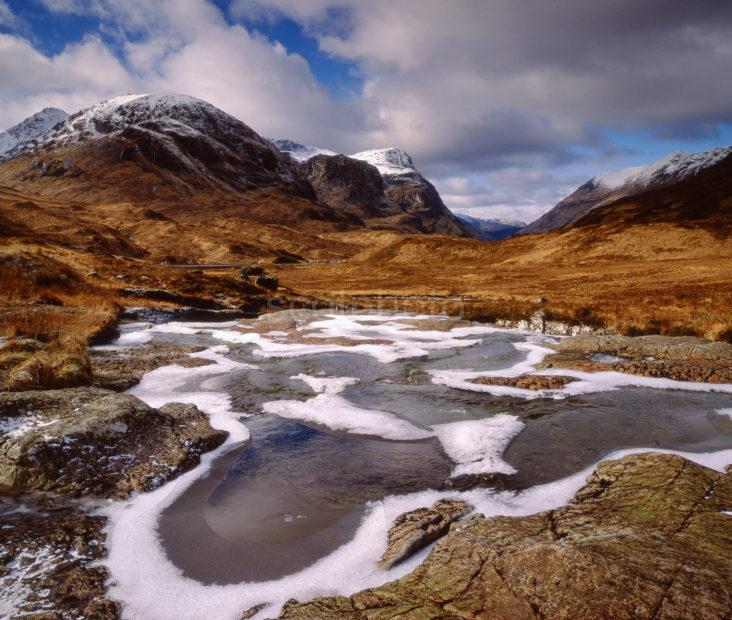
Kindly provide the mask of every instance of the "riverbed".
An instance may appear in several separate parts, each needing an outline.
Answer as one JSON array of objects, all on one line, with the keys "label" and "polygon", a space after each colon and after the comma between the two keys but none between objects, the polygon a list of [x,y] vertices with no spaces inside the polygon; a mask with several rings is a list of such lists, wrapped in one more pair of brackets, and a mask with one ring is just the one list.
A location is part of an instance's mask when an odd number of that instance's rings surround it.
[{"label": "riverbed", "polygon": [[[732,459],[732,386],[681,382],[612,372],[535,371],[534,366],[552,353],[550,336],[424,315],[289,311],[252,320],[223,323],[127,324],[115,346],[133,346],[153,340],[206,347],[195,355],[212,363],[192,368],[168,366],[149,373],[129,392],[154,406],[176,401],[194,403],[231,436],[221,448],[204,456],[200,466],[159,489],[104,508],[110,518],[107,565],[112,576],[111,595],[125,603],[125,616],[165,618],[235,617],[254,605],[266,605],[256,617],[272,617],[286,599],[350,592],[396,578],[414,568],[427,551],[386,572],[375,567],[384,548],[388,527],[400,512],[428,504],[440,497],[462,496],[485,514],[527,514],[566,503],[598,460],[638,449],[678,451],[708,465]],[[514,377],[526,373],[571,376],[562,388],[534,390],[472,382],[478,377]]]}]

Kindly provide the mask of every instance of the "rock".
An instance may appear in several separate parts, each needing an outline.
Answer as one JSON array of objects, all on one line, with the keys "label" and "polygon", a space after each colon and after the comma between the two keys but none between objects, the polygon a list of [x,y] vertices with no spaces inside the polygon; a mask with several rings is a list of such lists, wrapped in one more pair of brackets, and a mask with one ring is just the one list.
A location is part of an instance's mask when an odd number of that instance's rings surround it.
[{"label": "rock", "polygon": [[0,394],[0,492],[14,495],[38,491],[49,491],[72,496],[124,497],[133,492],[153,489],[198,464],[200,454],[216,447],[224,441],[227,433],[211,429],[206,417],[193,405],[172,403],[155,410],[135,397],[96,388],[74,388],[49,391],[33,391]]},{"label": "rock", "polygon": [[276,291],[278,287],[278,280],[276,277],[264,276],[258,276],[255,280],[254,285],[260,288],[264,288],[268,290]]},{"label": "rock", "polygon": [[[580,335],[562,340],[553,347],[558,350],[558,354],[547,357],[538,367],[566,368],[593,372],[603,370],[612,370],[643,376],[662,377],[683,381],[692,381],[712,383],[732,383],[732,345],[724,342],[713,342],[693,337],[645,336],[636,337],[609,335]],[[602,363],[593,360],[592,356],[597,353],[621,357],[617,361]]]},{"label": "rock", "polygon": [[721,474],[674,455],[645,453],[601,463],[569,504],[555,510],[524,517],[473,518],[454,526],[416,570],[402,579],[346,597],[324,597],[305,603],[287,602],[280,617],[291,619],[331,618],[335,619],[410,618],[484,618],[513,620],[523,618],[729,618],[732,598],[732,517],[722,512],[732,510],[732,473]]},{"label": "rock", "polygon": [[450,527],[451,523],[471,512],[473,508],[470,504],[458,499],[439,500],[430,508],[420,508],[400,515],[389,530],[387,547],[379,562],[379,567],[386,570],[401,562],[447,533]]},{"label": "rock", "polygon": [[97,350],[92,352],[92,362],[94,373],[94,385],[100,387],[117,391],[124,391],[137,384],[144,374],[162,366],[174,364],[189,368],[211,364],[210,360],[200,358],[190,357],[191,353],[203,350],[202,347],[153,342],[141,346],[131,347],[118,350]]},{"label": "rock", "polygon": [[552,389],[560,389],[570,382],[578,380],[574,377],[566,376],[556,376],[529,374],[525,374],[517,377],[499,377],[483,376],[470,380],[471,383],[487,385],[509,386],[521,389],[539,390]]},{"label": "rock", "polygon": [[0,580],[3,586],[2,602],[4,606],[11,605],[17,617],[48,618],[73,618],[82,617],[111,620],[119,617],[120,605],[106,597],[104,585],[109,576],[104,567],[93,564],[104,556],[106,518],[99,516],[91,516],[74,507],[59,507],[50,505],[28,507],[24,504],[21,511],[12,505],[0,505],[4,509],[0,531]]},{"label": "rock", "polygon": [[534,303],[539,304],[543,304],[547,303],[547,299],[543,296],[538,296],[538,297],[534,299]]},{"label": "rock", "polygon": [[264,267],[259,266],[242,266],[239,272],[239,275],[241,279],[248,282],[250,277],[263,276],[265,273]]}]

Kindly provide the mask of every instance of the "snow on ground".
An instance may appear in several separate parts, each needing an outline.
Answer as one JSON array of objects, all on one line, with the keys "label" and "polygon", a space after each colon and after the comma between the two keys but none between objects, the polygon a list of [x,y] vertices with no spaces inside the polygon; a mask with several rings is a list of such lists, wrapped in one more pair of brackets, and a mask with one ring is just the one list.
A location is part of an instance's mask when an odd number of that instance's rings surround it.
[{"label": "snow on ground", "polygon": [[732,408],[725,408],[716,410],[717,414],[726,416],[732,419]]},{"label": "snow on ground", "polygon": [[402,150],[394,148],[385,148],[365,151],[353,154],[349,156],[350,158],[362,160],[376,167],[383,176],[394,176],[408,174],[414,174],[417,172],[410,155]]}]

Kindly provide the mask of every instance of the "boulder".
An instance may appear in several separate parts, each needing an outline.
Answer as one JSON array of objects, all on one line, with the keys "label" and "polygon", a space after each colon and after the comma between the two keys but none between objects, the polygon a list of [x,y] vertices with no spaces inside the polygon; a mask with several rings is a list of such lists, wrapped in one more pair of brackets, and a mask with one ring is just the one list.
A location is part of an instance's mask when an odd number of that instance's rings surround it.
[{"label": "boulder", "polygon": [[0,492],[14,495],[39,491],[48,491],[71,496],[124,497],[135,491],[143,491],[155,488],[198,464],[200,454],[216,447],[224,441],[227,433],[210,428],[207,417],[193,405],[173,403],[154,409],[135,397],[96,388],[74,388],[49,391],[32,391],[0,394]]},{"label": "boulder", "polygon": [[452,523],[469,513],[473,508],[469,503],[458,499],[439,500],[430,508],[420,508],[400,515],[389,530],[387,547],[379,562],[379,567],[386,570],[401,562],[447,533]]},{"label": "boulder", "polygon": [[455,525],[417,569],[399,580],[346,597],[323,597],[304,604],[289,600],[279,617],[291,619],[451,618],[531,619],[618,618],[729,618],[732,607],[732,517],[724,513],[732,508],[732,473],[721,474],[674,455],[646,453],[601,463],[573,499],[561,508],[524,517],[471,518]]},{"label": "boulder", "polygon": [[255,280],[255,286],[269,290],[276,291],[278,287],[278,280],[276,277],[264,276],[258,276]]}]

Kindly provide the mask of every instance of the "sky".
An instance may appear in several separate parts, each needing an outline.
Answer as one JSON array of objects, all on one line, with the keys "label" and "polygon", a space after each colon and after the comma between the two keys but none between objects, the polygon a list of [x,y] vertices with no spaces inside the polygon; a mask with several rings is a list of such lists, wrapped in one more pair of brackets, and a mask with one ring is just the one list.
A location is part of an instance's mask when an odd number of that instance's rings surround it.
[{"label": "sky", "polygon": [[344,153],[386,147],[409,151],[421,172],[437,186],[448,208],[479,217],[533,220],[596,173],[652,162],[673,150],[692,152],[732,144],[732,2],[721,0],[603,0],[367,0],[0,0],[0,129],[7,128],[48,105],[73,112],[120,93],[179,92],[204,99],[237,117],[267,138],[282,137]]}]

